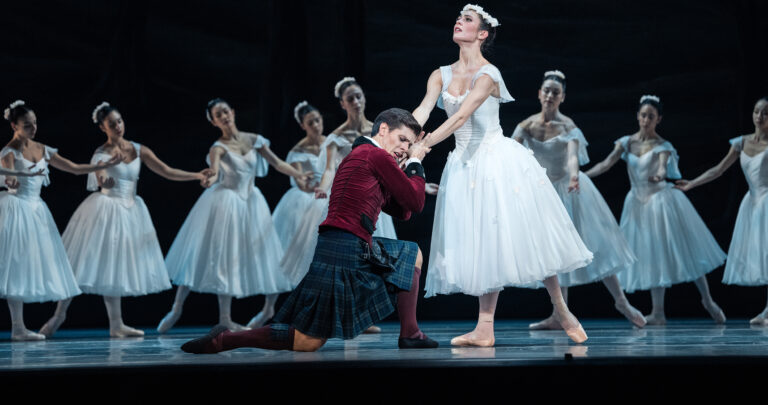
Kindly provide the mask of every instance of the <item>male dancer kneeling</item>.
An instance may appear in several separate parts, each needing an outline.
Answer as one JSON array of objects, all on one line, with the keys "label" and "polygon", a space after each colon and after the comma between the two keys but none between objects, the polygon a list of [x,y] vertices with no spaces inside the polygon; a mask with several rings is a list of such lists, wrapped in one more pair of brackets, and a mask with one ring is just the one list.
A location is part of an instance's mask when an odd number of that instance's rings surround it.
[{"label": "male dancer kneeling", "polygon": [[[275,317],[276,323],[248,331],[230,332],[221,326],[214,327],[208,335],[185,343],[181,349],[190,353],[213,353],[243,347],[253,347],[275,350],[317,351],[330,338],[352,339],[393,312],[396,304],[400,321],[399,348],[434,348],[439,345],[420,331],[416,318],[416,310],[422,254],[416,243],[382,238],[372,238],[375,223],[382,209],[394,217],[407,220],[412,213],[423,210],[425,181],[421,160],[431,150],[416,142],[422,128],[410,113],[393,107],[378,115],[372,129],[373,138],[360,136],[354,143],[352,152],[341,162],[332,185],[327,218],[320,226],[318,240],[310,270],[290,296]],[[408,155],[405,172],[397,164]]]}]

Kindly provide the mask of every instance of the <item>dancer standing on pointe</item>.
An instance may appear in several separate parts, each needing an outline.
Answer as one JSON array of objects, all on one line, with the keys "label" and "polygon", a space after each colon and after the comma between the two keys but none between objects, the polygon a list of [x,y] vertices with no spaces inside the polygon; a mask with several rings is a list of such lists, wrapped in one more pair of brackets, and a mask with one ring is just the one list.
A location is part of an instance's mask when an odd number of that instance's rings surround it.
[{"label": "dancer standing on pointe", "polygon": [[[119,111],[104,101],[92,113],[92,120],[107,137],[107,142],[97,148],[91,160],[92,163],[107,159],[116,151],[125,157],[118,165],[88,175],[87,189],[94,192],[82,202],[74,213],[62,235],[62,239],[79,287],[84,293],[102,295],[109,320],[110,337],[135,337],[144,335],[144,331],[127,326],[123,321],[121,307],[121,297],[146,295],[171,288],[163,256],[149,212],[142,198],[135,194],[142,162],[151,170],[164,178],[175,181],[188,181],[197,180],[203,185],[210,174],[210,169],[195,173],[172,168],[159,159],[149,147],[124,139],[125,123]],[[47,337],[51,337],[63,323],[72,297],[58,302],[55,313],[39,332]]]},{"label": "dancer standing on pointe", "polygon": [[639,129],[635,134],[622,137],[615,142],[615,148],[606,159],[594,166],[585,173],[588,177],[593,178],[607,171],[621,159],[626,160],[631,189],[625,200],[620,222],[620,228],[638,260],[626,270],[618,273],[618,278],[628,293],[638,290],[651,290],[652,311],[646,318],[649,325],[662,325],[666,323],[664,308],[664,294],[667,287],[680,283],[694,281],[702,297],[702,304],[717,323],[724,323],[727,318],[711,296],[705,275],[724,263],[726,256],[690,202],[681,191],[674,188],[665,178],[680,179],[677,153],[671,143],[663,139],[657,134],[656,129],[662,118],[662,105],[659,97],[647,95],[641,97],[637,114]]},{"label": "dancer standing on pointe", "polygon": [[34,140],[37,130],[37,120],[34,111],[22,101],[17,100],[5,110],[4,118],[9,121],[14,133],[13,138],[0,152],[0,161],[4,168],[19,171],[29,170],[33,172],[43,171],[44,176],[9,177],[6,182],[13,191],[0,193],[0,251],[4,253],[0,266],[0,297],[7,300],[11,316],[12,327],[11,340],[44,340],[45,336],[26,329],[23,317],[23,303],[54,301],[70,298],[81,293],[74,276],[56,225],[46,204],[40,197],[41,187],[49,185],[49,166],[74,174],[85,174],[118,164],[124,158],[118,153],[94,164],[76,164],[61,156],[57,150]]},{"label": "dancer standing on pointe", "polygon": [[[253,330],[233,333],[217,327],[204,337],[184,343],[182,350],[192,353],[212,353],[243,347],[255,347],[274,350],[316,351],[330,338],[354,338],[376,322],[382,320],[397,308],[401,326],[398,344],[400,348],[434,348],[438,345],[419,330],[416,314],[420,269],[422,262],[421,251],[415,243],[372,236],[374,223],[382,209],[401,219],[408,219],[412,213],[421,211],[424,204],[424,171],[420,162],[430,149],[415,143],[422,128],[408,111],[394,108],[380,113],[373,126],[374,137],[358,137],[352,151],[339,166],[332,187],[327,219],[322,223],[312,263],[308,272],[275,317],[278,323]],[[404,173],[397,163],[406,154],[408,158]]]},{"label": "dancer standing on pointe", "polygon": [[[738,160],[750,189],[744,197],[740,206],[728,254],[722,283],[747,286],[768,286],[768,255],[765,254],[768,243],[768,174],[767,153],[763,153],[768,149],[768,97],[762,97],[754,106],[752,117],[755,129],[753,133],[730,139],[731,148],[721,162],[691,181],[679,180],[675,187],[683,191],[688,191],[695,187],[705,184],[719,177]],[[768,326],[768,303],[765,309],[749,322],[754,325]]]},{"label": "dancer standing on pointe", "polygon": [[564,301],[556,275],[586,266],[592,260],[592,254],[584,245],[544,170],[528,150],[517,142],[504,136],[499,121],[499,103],[513,101],[497,68],[484,58],[481,50],[489,48],[499,22],[480,7],[468,4],[461,12],[453,28],[453,41],[459,46],[460,54],[457,62],[434,71],[428,80],[426,96],[413,114],[420,123],[425,123],[435,105],[446,109],[449,118],[423,140],[425,146],[430,147],[455,134],[456,146],[449,156],[439,185],[426,286],[427,297],[461,292],[479,297],[479,317],[475,330],[451,340],[452,345],[493,346],[495,342],[493,323],[498,294],[505,287],[543,281],[550,295],[556,318],[571,339],[579,343],[587,340],[587,335]]},{"label": "dancer standing on pointe", "polygon": [[[221,136],[212,146],[206,160],[213,172],[207,183],[212,186],[201,195],[189,213],[166,256],[166,263],[172,282],[179,286],[172,309],[157,327],[159,333],[166,333],[181,317],[184,302],[190,291],[217,294],[219,306],[219,324],[231,330],[241,330],[246,327],[231,321],[231,299],[261,294],[268,295],[289,291],[292,286],[278,269],[283,250],[274,228],[269,208],[262,194],[254,185],[254,178],[266,176],[269,164],[282,173],[294,177],[299,185],[304,186],[311,174],[302,172],[277,157],[269,148],[270,142],[261,135],[240,131],[235,125],[235,112],[225,100],[218,98],[207,103],[206,115],[210,123],[221,131]],[[274,301],[266,301],[265,306],[274,305]],[[275,311],[265,307],[262,312]]]},{"label": "dancer standing on pointe", "polygon": [[[585,174],[579,171],[579,166],[589,162],[584,135],[571,119],[560,112],[559,107],[565,99],[566,77],[561,71],[546,71],[538,96],[542,107],[541,112],[531,116],[517,126],[512,137],[533,151],[534,156],[546,171],[587,248],[594,253],[594,260],[586,267],[558,276],[564,299],[568,301],[568,287],[602,281],[614,299],[616,309],[637,327],[642,327],[647,323],[641,312],[630,305],[615,274],[636,261],[612,213],[602,196]],[[530,325],[530,329],[561,329],[553,313],[548,319]]]}]

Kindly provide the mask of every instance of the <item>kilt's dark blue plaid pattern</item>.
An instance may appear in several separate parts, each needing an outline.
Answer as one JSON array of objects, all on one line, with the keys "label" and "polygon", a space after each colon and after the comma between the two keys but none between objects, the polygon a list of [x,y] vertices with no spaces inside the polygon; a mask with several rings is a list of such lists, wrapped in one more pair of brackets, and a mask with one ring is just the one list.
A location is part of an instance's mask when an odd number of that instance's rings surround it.
[{"label": "kilt's dark blue plaid pattern", "polygon": [[304,334],[315,337],[352,339],[377,322],[381,321],[395,310],[397,292],[410,289],[418,250],[416,243],[382,238],[374,238],[374,243],[379,242],[389,257],[391,266],[390,271],[382,273],[382,269],[373,265],[363,257],[365,253],[364,242],[353,234],[341,231],[330,230],[320,233],[312,263],[309,271],[281,308],[275,318],[276,322],[289,324]]}]

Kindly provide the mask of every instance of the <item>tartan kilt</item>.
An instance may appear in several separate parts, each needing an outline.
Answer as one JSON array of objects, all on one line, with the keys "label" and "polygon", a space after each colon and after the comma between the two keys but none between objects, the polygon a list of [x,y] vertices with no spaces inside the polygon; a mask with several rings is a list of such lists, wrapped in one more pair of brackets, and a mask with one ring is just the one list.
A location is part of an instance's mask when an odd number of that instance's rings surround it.
[{"label": "tartan kilt", "polygon": [[381,247],[387,266],[378,264],[367,255],[370,251],[366,242],[351,233],[339,230],[325,230],[319,234],[313,260],[308,272],[280,309],[275,317],[275,322],[289,324],[302,333],[319,338],[335,338],[352,339],[374,324],[384,319],[395,310],[397,292],[410,290],[418,251],[417,243],[374,237],[372,241]]}]

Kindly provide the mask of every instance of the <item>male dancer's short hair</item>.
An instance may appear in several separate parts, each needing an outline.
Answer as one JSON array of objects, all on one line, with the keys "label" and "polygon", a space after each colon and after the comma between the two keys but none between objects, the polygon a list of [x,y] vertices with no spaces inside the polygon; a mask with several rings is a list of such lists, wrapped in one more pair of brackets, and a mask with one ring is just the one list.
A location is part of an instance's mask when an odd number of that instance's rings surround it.
[{"label": "male dancer's short hair", "polygon": [[376,118],[373,124],[371,136],[376,136],[378,133],[382,123],[386,123],[391,130],[398,129],[404,126],[410,129],[418,136],[422,130],[421,126],[410,112],[399,108],[391,108],[381,112]]}]

